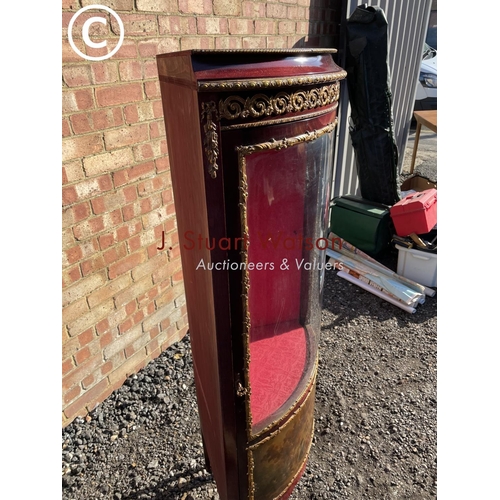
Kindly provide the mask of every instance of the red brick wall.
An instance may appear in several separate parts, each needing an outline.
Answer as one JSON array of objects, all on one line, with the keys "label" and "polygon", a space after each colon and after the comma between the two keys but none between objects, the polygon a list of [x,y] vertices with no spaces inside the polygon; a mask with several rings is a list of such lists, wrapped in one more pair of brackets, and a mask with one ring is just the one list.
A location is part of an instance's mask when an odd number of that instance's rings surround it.
[{"label": "red brick wall", "polygon": [[[126,376],[137,371],[187,332],[187,320],[178,239],[155,57],[159,53],[195,48],[284,48],[296,45],[332,47],[338,31],[340,1],[288,0],[276,2],[232,0],[63,0],[62,130],[63,183],[62,200],[63,286],[62,379],[63,426],[90,410],[124,382]],[[81,8],[96,3],[110,7],[121,17],[125,30],[124,43],[116,54],[104,61],[87,61],[74,52],[68,41],[67,29],[73,14]],[[89,35],[94,42],[108,38],[111,51],[118,38],[119,30],[116,21],[104,25],[93,23]],[[81,24],[95,13],[85,12],[78,18],[73,35],[77,47],[89,56],[106,54],[108,49],[87,49],[81,38]],[[156,250],[164,230],[168,250]]]}]

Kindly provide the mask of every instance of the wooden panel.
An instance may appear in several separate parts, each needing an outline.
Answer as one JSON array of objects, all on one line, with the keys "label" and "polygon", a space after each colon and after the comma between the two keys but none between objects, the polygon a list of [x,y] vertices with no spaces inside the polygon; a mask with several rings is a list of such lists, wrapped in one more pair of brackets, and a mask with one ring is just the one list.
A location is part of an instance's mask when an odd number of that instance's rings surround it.
[{"label": "wooden panel", "polygon": [[[210,262],[210,252],[204,246],[196,247],[191,250],[186,250],[181,252],[189,325],[201,426],[205,444],[209,453],[213,473],[216,480],[221,498],[227,498],[223,423],[219,377],[219,355],[217,346],[214,298],[211,273],[196,271],[196,267],[200,261]],[[171,172],[173,185],[179,234],[184,235],[188,230],[205,237],[209,237],[202,154],[200,146],[201,138],[196,92],[184,86],[170,84],[160,81],[166,124],[168,146],[171,162],[174,167]]]},{"label": "wooden panel", "polygon": [[[314,384],[318,326],[302,302],[303,289],[319,291],[319,282],[303,277],[294,284],[298,294],[294,304],[294,318],[303,322],[309,339],[305,344],[307,365],[295,390],[279,408],[263,420],[261,432],[252,435],[252,420],[250,408],[249,353],[248,279],[244,273],[221,265],[246,261],[245,252],[233,243],[248,232],[241,213],[243,186],[240,179],[241,167],[239,153],[242,149],[270,145],[268,168],[274,169],[278,162],[289,163],[289,157],[280,151],[285,148],[299,162],[321,164],[310,178],[320,178],[330,155],[330,147],[315,149],[302,143],[316,144],[318,135],[328,134],[329,145],[336,115],[339,83],[346,73],[334,64],[329,51],[301,51],[188,51],[157,56],[183,268],[199,412],[207,463],[211,467],[221,500],[254,500],[254,481],[257,500],[284,499],[289,495],[304,469],[313,431]],[[322,212],[318,207],[304,215],[305,208],[297,204],[295,232],[311,232]],[[301,189],[313,196],[316,206],[327,198],[322,189],[309,189],[303,182],[294,197],[299,198]],[[276,189],[281,185],[280,177],[293,174],[289,168],[278,169],[274,174]],[[257,281],[253,290],[258,294],[263,282]],[[282,210],[280,217],[290,217],[290,210]],[[253,259],[266,259],[272,256],[251,255]],[[223,240],[232,242],[228,248],[220,245]]]},{"label": "wooden panel", "polygon": [[192,84],[194,87],[194,76],[190,59],[189,57],[181,57],[177,52],[172,54],[165,54],[157,57],[157,61],[158,71],[160,80],[165,81],[171,81],[180,84]]},{"label": "wooden panel", "polygon": [[309,54],[306,58],[304,49],[296,49],[296,53],[291,54],[285,50],[273,52],[253,52],[245,51],[245,59],[240,59],[230,52],[214,52],[210,54],[199,54],[194,53],[193,58],[194,71],[198,80],[225,79],[229,80],[282,77],[310,76],[340,71],[333,61],[331,55],[323,53],[319,54]]},{"label": "wooden panel", "polygon": [[294,413],[289,420],[280,426],[277,430],[250,449],[251,460],[253,467],[254,500],[271,500],[279,497],[286,492],[302,470],[308,456],[313,436],[313,422],[315,389],[314,382],[310,392],[302,404]]}]

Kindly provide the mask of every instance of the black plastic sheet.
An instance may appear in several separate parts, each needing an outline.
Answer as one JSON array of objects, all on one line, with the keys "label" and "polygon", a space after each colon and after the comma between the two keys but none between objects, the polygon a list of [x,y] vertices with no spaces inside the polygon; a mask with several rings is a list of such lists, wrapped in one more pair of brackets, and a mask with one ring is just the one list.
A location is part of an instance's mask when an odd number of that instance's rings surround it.
[{"label": "black plastic sheet", "polygon": [[399,184],[398,159],[398,151],[394,136],[392,106],[392,94],[390,88],[390,71],[388,61],[387,19],[383,10],[377,7],[363,5],[358,6],[347,22],[347,47],[346,60],[347,82],[351,109],[350,134],[355,153],[357,170],[362,198],[387,205],[392,205],[401,199]]}]

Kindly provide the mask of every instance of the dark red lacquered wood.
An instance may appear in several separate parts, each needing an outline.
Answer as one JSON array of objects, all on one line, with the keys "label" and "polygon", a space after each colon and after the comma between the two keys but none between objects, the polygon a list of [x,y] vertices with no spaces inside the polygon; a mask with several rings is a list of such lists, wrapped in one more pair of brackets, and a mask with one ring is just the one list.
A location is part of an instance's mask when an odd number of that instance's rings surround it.
[{"label": "dark red lacquered wood", "polygon": [[[196,247],[191,250],[181,252],[186,298],[188,305],[188,317],[194,362],[195,381],[198,396],[201,428],[212,471],[222,498],[238,498],[239,491],[236,449],[234,442],[235,428],[234,402],[228,398],[228,394],[233,394],[232,367],[226,360],[232,357],[230,334],[223,334],[228,328],[228,299],[219,301],[215,304],[214,296],[217,289],[218,298],[224,298],[224,287],[212,282],[212,274],[195,271],[200,260],[208,262],[211,258],[209,249]],[[176,203],[176,213],[178,229],[181,237],[188,231],[209,238],[209,223],[207,211],[206,189],[202,155],[197,94],[187,86],[161,82],[164,112],[169,118],[166,122],[169,145],[170,160],[174,166],[171,171]],[[217,207],[211,203],[212,215]],[[215,187],[212,182],[211,193]]]},{"label": "dark red lacquered wood", "polygon": [[299,75],[316,75],[338,71],[340,69],[334,64],[331,55],[320,54],[307,57],[301,54],[289,55],[285,54],[277,60],[277,54],[266,54],[246,55],[243,61],[238,61],[233,54],[217,54],[208,60],[195,56],[193,60],[193,67],[197,80],[203,80],[265,78],[291,77]]},{"label": "dark red lacquered wood", "polygon": [[[284,89],[288,94],[319,86],[344,72],[334,63],[330,52],[222,52],[186,51],[158,56],[158,66],[167,135],[188,311],[197,395],[204,446],[222,500],[267,500],[265,491],[279,492],[283,499],[287,498],[305,468],[306,449],[311,437],[317,333],[312,327],[302,327],[304,278],[289,286],[297,296],[300,312],[294,305],[289,312],[289,321],[296,321],[296,327],[288,330],[302,339],[303,373],[297,372],[290,380],[280,379],[290,385],[268,413],[255,411],[257,418],[265,420],[265,427],[253,435],[247,404],[251,400],[245,392],[246,350],[243,333],[246,320],[244,274],[225,269],[215,272],[196,269],[200,262],[242,262],[241,248],[209,248],[191,244],[198,236],[204,241],[234,240],[243,236],[240,170],[238,148],[313,133],[333,122],[336,116],[336,103],[257,117],[243,116],[233,120],[218,116],[220,100],[232,95],[245,99],[260,91],[271,98]],[[273,449],[284,429],[292,429],[301,451],[296,453],[293,467],[287,470],[285,455],[279,468],[282,479],[272,478],[261,464],[249,462],[249,457],[265,461],[264,447]],[[280,329],[260,339],[257,330],[249,333],[249,342],[267,341],[271,350],[287,338],[272,338]],[[259,277],[254,280],[252,311],[260,309],[258,295]],[[279,158],[291,160],[304,148],[288,147]],[[201,111],[206,103],[214,103],[212,122]],[[283,89],[270,79],[290,78]],[[209,153],[217,150],[215,176]],[[274,320],[263,311],[262,328]],[[259,492],[254,498],[254,474],[260,482]],[[298,219],[303,210],[298,204],[295,216],[289,211],[288,215]],[[252,255],[253,259],[266,259],[265,252]],[[216,82],[215,88],[204,86],[204,82]],[[206,136],[211,129],[216,131],[215,137]],[[299,78],[312,77],[315,84]],[[258,327],[258,319],[255,315],[253,327]],[[248,81],[250,85],[241,87],[241,81]]]}]

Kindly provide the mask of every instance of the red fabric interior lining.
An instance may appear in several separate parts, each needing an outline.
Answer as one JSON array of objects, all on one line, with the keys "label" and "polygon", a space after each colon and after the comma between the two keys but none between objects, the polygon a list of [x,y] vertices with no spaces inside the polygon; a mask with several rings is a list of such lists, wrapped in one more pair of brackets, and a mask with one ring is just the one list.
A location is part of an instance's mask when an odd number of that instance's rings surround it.
[{"label": "red fabric interior lining", "polygon": [[[253,423],[258,424],[282,406],[292,394],[298,385],[304,372],[307,350],[306,332],[300,324],[301,272],[294,260],[301,261],[303,252],[301,240],[304,222],[305,171],[303,158],[304,150],[303,144],[291,148],[253,153],[246,157],[248,185],[247,214],[249,236],[248,263],[267,265],[266,268],[249,270],[250,285],[249,289],[250,335],[250,372],[251,396],[250,401]],[[286,261],[288,269],[281,266]]]},{"label": "red fabric interior lining", "polygon": [[250,353],[251,357],[250,370],[251,396],[251,408],[253,424],[257,425],[283,405],[292,394],[302,378],[306,363],[307,349],[306,330],[296,322],[288,322],[251,329],[250,338]]},{"label": "red fabric interior lining", "polygon": [[[296,266],[295,259],[302,260],[302,245],[299,239],[303,232],[304,216],[304,194],[305,174],[300,155],[289,157],[285,154],[296,147],[279,151],[261,152],[247,156],[248,191],[248,208],[247,212],[249,233],[248,262],[255,264],[268,264],[267,269],[254,269],[249,271],[250,282],[249,297],[249,304],[252,326],[274,325],[279,321],[299,320],[300,310],[301,270]],[[281,269],[282,259],[286,259],[288,269]]]}]

